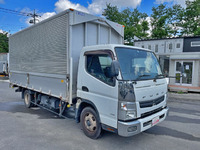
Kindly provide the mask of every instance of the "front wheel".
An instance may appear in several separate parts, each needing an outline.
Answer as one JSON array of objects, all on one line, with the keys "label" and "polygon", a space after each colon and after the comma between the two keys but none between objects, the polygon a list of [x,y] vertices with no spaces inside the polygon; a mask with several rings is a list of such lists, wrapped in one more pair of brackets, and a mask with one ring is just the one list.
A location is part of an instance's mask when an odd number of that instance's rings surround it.
[{"label": "front wheel", "polygon": [[81,113],[81,125],[84,132],[86,136],[90,137],[88,138],[97,139],[101,134],[101,127],[100,120],[97,114],[94,109],[93,109],[90,107],[86,107],[86,109],[85,107]]}]

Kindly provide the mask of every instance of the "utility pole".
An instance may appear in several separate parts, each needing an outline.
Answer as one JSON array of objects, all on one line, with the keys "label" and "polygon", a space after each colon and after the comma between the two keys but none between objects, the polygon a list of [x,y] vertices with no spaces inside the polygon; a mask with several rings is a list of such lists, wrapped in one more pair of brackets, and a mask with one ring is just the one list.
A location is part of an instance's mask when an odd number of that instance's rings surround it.
[{"label": "utility pole", "polygon": [[34,12],[33,16],[34,20],[34,25],[36,22],[36,15],[35,10],[34,8]]},{"label": "utility pole", "polygon": [[42,16],[36,14],[35,10],[34,8],[34,13],[33,14],[31,13],[26,16],[29,16],[33,18],[33,19],[29,21],[29,23],[34,24],[36,24],[37,19],[39,21],[37,18]]}]

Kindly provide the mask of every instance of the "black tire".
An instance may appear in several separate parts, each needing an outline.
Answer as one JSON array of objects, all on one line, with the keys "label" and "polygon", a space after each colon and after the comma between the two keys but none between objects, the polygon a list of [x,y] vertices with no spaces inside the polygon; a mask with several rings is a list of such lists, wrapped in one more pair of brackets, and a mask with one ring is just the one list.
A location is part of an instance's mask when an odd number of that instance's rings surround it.
[{"label": "black tire", "polygon": [[80,120],[81,120],[81,124],[83,131],[85,134],[87,136],[92,139],[96,139],[100,137],[101,133],[101,127],[100,120],[97,114],[94,109],[90,107],[87,107],[82,110]]},{"label": "black tire", "polygon": [[27,89],[24,93],[24,103],[27,108],[31,108],[33,105],[31,102],[33,98],[33,95],[30,94],[28,90]]}]

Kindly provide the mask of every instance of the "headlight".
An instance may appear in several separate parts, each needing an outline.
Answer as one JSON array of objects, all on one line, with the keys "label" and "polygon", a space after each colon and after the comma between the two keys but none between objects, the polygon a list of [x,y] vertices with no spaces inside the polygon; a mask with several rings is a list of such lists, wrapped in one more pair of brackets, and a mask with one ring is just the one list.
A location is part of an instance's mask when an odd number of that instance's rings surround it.
[{"label": "headlight", "polygon": [[133,102],[119,102],[119,106],[118,119],[121,120],[125,121],[135,119],[136,117],[136,104]]},{"label": "headlight", "polygon": [[130,110],[126,112],[126,119],[134,119],[136,117],[136,113],[135,110],[130,111],[132,110]]},{"label": "headlight", "polygon": [[119,81],[119,87],[118,85],[119,92],[118,90],[119,101],[135,102],[135,96],[133,83],[130,81],[121,81],[120,83]]},{"label": "headlight", "polygon": [[118,92],[119,105],[118,110],[118,119],[122,121],[125,121],[135,119],[137,115],[136,114],[136,109],[135,96],[133,82],[129,81],[120,81],[118,87],[119,91]]}]

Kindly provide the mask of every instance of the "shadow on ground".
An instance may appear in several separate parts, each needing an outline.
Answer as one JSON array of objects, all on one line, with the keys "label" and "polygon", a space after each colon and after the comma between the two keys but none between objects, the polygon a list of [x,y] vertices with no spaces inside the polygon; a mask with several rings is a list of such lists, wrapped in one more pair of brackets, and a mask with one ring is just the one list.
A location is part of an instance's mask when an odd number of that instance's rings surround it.
[{"label": "shadow on ground", "polygon": [[60,117],[59,116],[48,111],[44,109],[38,107],[28,108],[25,107],[24,102],[0,102],[0,111],[8,112],[13,113],[24,113],[32,115],[38,115],[38,119],[64,119]]},{"label": "shadow on ground", "polygon": [[200,143],[200,137],[196,137],[190,134],[182,132],[172,129],[165,127],[159,126],[155,126],[155,127],[148,129],[150,130],[145,131],[145,133],[157,135],[163,135],[170,136],[176,138],[188,140],[193,141],[199,141]]}]

